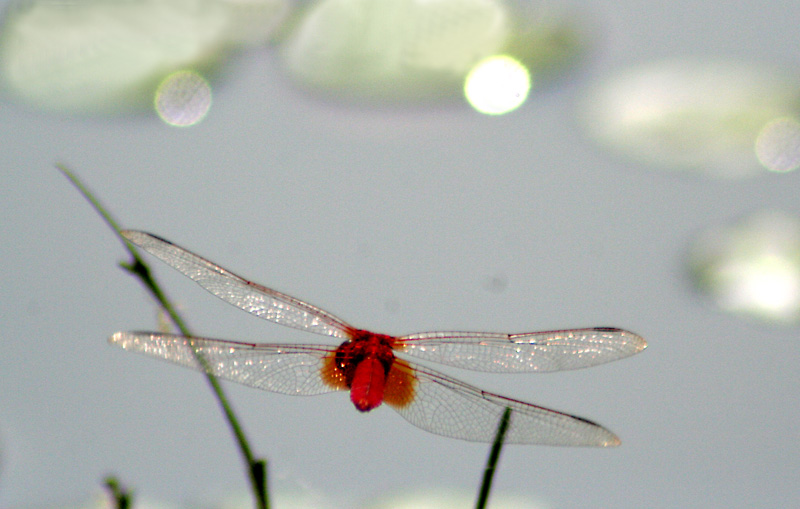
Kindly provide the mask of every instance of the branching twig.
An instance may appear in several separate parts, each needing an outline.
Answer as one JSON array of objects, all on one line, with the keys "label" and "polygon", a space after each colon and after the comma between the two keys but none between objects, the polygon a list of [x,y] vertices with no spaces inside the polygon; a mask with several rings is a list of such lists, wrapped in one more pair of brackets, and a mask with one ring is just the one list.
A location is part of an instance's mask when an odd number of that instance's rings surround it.
[{"label": "branching twig", "polygon": [[[140,279],[160,305],[169,315],[171,320],[184,336],[193,337],[185,323],[153,277],[148,265],[143,261],[134,245],[124,238],[120,233],[121,228],[106,209],[72,172],[62,164],[55,165],[70,181],[74,185],[125,245],[133,260],[131,263],[120,263],[123,268]],[[268,509],[269,503],[267,492],[267,466],[265,460],[255,458],[242,428],[234,412],[217,379],[205,368],[206,378],[214,393],[235,437],[242,455],[247,463],[249,476],[258,508]],[[118,486],[114,480],[110,479],[107,484],[113,493],[117,493]],[[207,367],[204,359],[198,355],[198,360],[203,367]]]}]

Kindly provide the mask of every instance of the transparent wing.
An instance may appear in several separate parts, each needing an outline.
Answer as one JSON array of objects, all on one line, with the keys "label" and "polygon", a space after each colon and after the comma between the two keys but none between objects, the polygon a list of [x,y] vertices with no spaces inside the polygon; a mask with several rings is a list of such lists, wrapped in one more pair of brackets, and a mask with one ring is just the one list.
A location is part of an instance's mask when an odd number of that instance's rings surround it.
[{"label": "transparent wing", "polygon": [[410,366],[404,361],[393,363],[393,369],[409,371],[416,380],[413,397],[398,405],[391,405],[399,414],[415,426],[435,434],[476,442],[492,442],[500,419],[506,407],[512,410],[505,441],[514,444],[534,444],[560,446],[596,446],[601,447],[616,446],[620,444],[618,437],[604,427],[586,419],[515,400],[484,391],[440,373]]},{"label": "transparent wing", "polygon": [[154,235],[138,231],[125,230],[121,232],[126,239],[160,259],[196,282],[205,289],[216,296],[258,317],[283,325],[324,335],[338,337],[344,339],[349,337],[348,332],[352,327],[326,311],[292,297],[249,281],[205,259]]},{"label": "transparent wing", "polygon": [[398,338],[395,343],[395,349],[415,358],[470,370],[501,373],[524,372],[548,372],[583,368],[617,360],[637,353],[646,348],[646,340],[631,332],[614,328],[589,328],[538,332],[518,334],[455,332],[437,332],[419,333]]},{"label": "transparent wing", "polygon": [[188,338],[183,336],[150,332],[117,332],[108,341],[126,350],[143,354],[202,371],[202,367],[193,353],[193,348],[204,358],[212,374],[217,377],[267,391],[291,395],[315,395],[338,390],[323,382],[322,373],[325,356],[336,348],[317,345],[265,345],[204,338]]}]

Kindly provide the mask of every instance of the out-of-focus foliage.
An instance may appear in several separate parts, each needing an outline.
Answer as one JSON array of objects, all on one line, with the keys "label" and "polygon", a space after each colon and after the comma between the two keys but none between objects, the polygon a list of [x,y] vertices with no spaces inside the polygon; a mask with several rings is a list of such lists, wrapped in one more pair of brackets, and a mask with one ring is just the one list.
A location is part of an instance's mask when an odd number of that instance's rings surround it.
[{"label": "out-of-focus foliage", "polygon": [[151,107],[156,89],[165,77],[177,71],[188,69],[207,74],[215,70],[233,47],[267,41],[288,10],[287,0],[266,0],[243,2],[232,0],[77,0],[69,2],[31,1],[13,4],[7,11],[0,32],[0,80],[7,91],[31,104],[44,109],[74,113],[115,113],[139,110]]},{"label": "out-of-focus foliage", "polygon": [[394,102],[458,97],[470,72],[480,63],[494,57],[505,56],[519,62],[535,80],[550,76],[576,59],[583,49],[586,38],[580,33],[578,23],[567,15],[525,2],[506,2],[499,0],[439,0],[435,2],[416,0],[322,0],[312,5],[289,34],[282,52],[290,75],[302,86],[325,94],[357,100]]},{"label": "out-of-focus foliage", "polygon": [[793,323],[800,321],[800,219],[783,213],[771,211],[757,214],[738,223],[708,230],[696,239],[690,250],[689,262],[694,282],[700,291],[710,296],[718,306],[727,311],[750,315],[770,322]]},{"label": "out-of-focus foliage", "polygon": [[676,170],[690,170],[721,177],[743,177],[765,172],[753,149],[762,130],[775,119],[797,115],[799,90],[795,80],[775,70],[754,65],[723,61],[693,61],[679,60],[648,65],[617,74],[595,88],[587,97],[582,111],[587,129],[596,141],[614,151],[645,163]]}]

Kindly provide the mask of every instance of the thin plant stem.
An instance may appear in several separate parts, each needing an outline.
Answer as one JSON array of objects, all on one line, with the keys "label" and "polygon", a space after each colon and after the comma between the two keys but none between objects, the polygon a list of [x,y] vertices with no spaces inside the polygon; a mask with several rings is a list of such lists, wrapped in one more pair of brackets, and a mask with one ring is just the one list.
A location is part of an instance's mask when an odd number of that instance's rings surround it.
[{"label": "thin plant stem", "polygon": [[110,476],[105,479],[104,484],[110,493],[113,499],[115,509],[130,509],[132,506],[133,497],[129,491],[122,487],[116,477]]},{"label": "thin plant stem", "polygon": [[[169,300],[153,276],[149,267],[139,255],[136,247],[121,235],[121,228],[108,211],[87,187],[63,164],[55,165],[61,171],[91,205],[124,244],[132,258],[133,262],[120,264],[125,270],[139,278],[166,312],[174,324],[184,336],[193,337],[186,323]],[[238,444],[241,453],[247,464],[247,468],[257,506],[261,509],[269,509],[266,460],[255,458],[242,427],[216,377],[211,374],[208,365],[199,353],[195,351],[195,356],[203,368],[206,378],[221,408]]]},{"label": "thin plant stem", "polygon": [[511,413],[511,409],[507,406],[498,424],[496,435],[486,466],[480,490],[476,504],[476,509],[484,509],[488,500],[494,475],[496,468],[504,442],[506,433],[510,422]]}]

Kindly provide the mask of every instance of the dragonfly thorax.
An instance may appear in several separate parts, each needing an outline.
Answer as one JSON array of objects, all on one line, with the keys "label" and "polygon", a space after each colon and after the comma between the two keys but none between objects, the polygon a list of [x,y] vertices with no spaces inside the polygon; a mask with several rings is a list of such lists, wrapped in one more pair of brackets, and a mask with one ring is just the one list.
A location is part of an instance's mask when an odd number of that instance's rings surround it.
[{"label": "dragonfly thorax", "polygon": [[395,358],[391,345],[392,338],[388,336],[370,333],[363,331],[356,331],[351,339],[341,344],[337,349],[335,355],[335,367],[351,394],[351,400],[358,410],[366,412],[380,405],[383,401],[386,380]]}]

